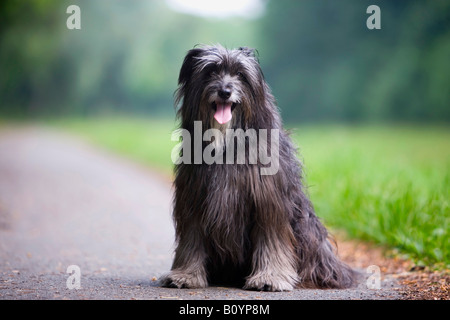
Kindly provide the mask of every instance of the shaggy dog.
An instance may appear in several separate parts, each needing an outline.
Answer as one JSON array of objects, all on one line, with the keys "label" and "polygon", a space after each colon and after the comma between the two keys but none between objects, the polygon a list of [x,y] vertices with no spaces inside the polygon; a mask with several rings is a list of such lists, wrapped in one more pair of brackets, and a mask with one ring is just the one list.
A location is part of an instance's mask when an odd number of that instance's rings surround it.
[{"label": "shaggy dog", "polygon": [[[202,288],[211,284],[228,284],[242,286],[246,289],[270,291],[289,291],[296,287],[345,288],[354,284],[355,272],[338,259],[329,240],[327,231],[316,216],[302,184],[301,164],[297,158],[295,147],[282,127],[280,116],[273,96],[265,80],[254,50],[244,47],[230,51],[221,46],[201,46],[190,50],[185,57],[179,76],[176,97],[181,130],[193,136],[199,131],[202,136],[200,143],[183,135],[182,160],[176,163],[175,170],[173,215],[176,228],[176,251],[171,271],[162,278],[162,286],[181,288]],[[257,144],[261,155],[261,150],[271,155],[272,164],[257,158],[258,154],[252,146]],[[194,155],[195,151],[223,161],[207,161]],[[255,142],[249,131],[262,132]],[[213,135],[205,135],[209,129],[214,129]],[[242,135],[230,134],[237,132],[245,133],[242,140]],[[232,143],[236,137],[241,143]]]}]

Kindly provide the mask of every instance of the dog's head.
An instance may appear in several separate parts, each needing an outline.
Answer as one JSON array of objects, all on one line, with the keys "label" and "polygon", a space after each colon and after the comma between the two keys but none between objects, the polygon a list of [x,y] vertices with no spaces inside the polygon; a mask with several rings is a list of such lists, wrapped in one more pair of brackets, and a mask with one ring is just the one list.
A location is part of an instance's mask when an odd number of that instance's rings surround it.
[{"label": "dog's head", "polygon": [[187,54],[182,65],[178,81],[179,85],[176,95],[176,105],[180,104],[178,114],[181,118],[183,127],[189,127],[195,121],[200,120],[205,124],[205,128],[216,128],[220,129],[233,128],[246,128],[255,127],[255,124],[264,122],[259,118],[263,117],[267,118],[268,104],[273,107],[273,98],[266,83],[254,50],[243,46],[239,49],[229,50],[221,46],[203,46],[190,50]]}]

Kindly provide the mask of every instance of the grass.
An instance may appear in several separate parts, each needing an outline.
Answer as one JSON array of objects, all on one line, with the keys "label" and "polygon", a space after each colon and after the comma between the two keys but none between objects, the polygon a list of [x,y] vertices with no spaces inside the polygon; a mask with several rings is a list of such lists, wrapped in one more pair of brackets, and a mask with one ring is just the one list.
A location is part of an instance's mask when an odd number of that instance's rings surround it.
[{"label": "grass", "polygon": [[[447,268],[450,264],[449,247],[450,212],[449,207],[450,175],[450,129],[443,127],[404,126],[357,126],[320,125],[316,126],[300,126],[291,135],[299,147],[305,170],[308,189],[318,215],[329,226],[345,230],[349,236],[372,241],[392,247],[421,263],[442,265]],[[65,120],[56,125],[86,138],[94,143],[154,167],[168,174],[172,171],[171,150],[176,143],[169,140],[175,124],[171,120],[117,119]]]},{"label": "grass", "polygon": [[344,229],[350,236],[372,241],[394,247],[407,254],[418,262],[428,264],[433,263],[450,264],[449,247],[450,212],[449,207],[450,175],[450,131],[444,128],[420,127],[374,127],[311,127],[303,129],[294,134],[295,141],[302,146],[302,153],[306,169],[309,191],[318,214],[328,225]]}]

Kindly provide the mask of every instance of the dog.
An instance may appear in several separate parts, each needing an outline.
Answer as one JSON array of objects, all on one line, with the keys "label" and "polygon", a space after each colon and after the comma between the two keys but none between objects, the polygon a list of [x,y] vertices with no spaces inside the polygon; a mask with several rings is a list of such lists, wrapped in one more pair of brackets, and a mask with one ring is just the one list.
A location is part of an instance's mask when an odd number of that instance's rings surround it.
[{"label": "dog", "polygon": [[[176,247],[171,271],[162,277],[161,286],[183,288],[204,288],[211,284],[229,284],[251,290],[272,291],[289,291],[300,287],[333,288],[349,288],[355,283],[355,271],[339,259],[326,229],[316,216],[303,184],[302,165],[297,156],[297,151],[288,134],[283,130],[280,115],[274,98],[261,70],[256,50],[246,47],[230,50],[219,45],[213,46],[196,46],[185,56],[179,75],[175,99],[180,127],[183,131],[194,135],[196,127],[202,134],[211,129],[222,134],[208,140],[203,138],[200,144],[192,139],[183,139],[184,146],[203,151],[210,147],[212,157],[225,156],[232,153],[236,161],[239,145],[245,152],[244,163],[206,163],[204,159],[195,161],[193,154],[182,151],[185,161],[175,165],[173,215],[176,233]],[[265,148],[268,153],[278,152],[278,166],[274,174],[262,174],[261,169],[268,166],[260,160],[250,162],[252,155],[250,138],[246,136],[243,143],[230,146],[229,141],[230,131],[239,130],[270,130],[269,138],[257,140],[258,144],[268,143]],[[278,150],[268,141],[278,140]]]}]

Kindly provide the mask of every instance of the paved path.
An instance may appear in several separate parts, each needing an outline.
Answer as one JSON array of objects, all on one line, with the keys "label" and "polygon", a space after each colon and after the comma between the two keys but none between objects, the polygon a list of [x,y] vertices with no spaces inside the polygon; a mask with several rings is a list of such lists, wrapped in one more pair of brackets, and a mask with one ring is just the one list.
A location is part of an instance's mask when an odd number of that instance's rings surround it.
[{"label": "paved path", "polygon": [[[168,180],[157,174],[135,164],[94,148],[76,139],[42,127],[27,127],[18,129],[3,129],[0,133],[0,299],[394,299],[398,297],[392,280],[384,280],[380,290],[369,290],[363,281],[357,289],[345,290],[297,290],[280,293],[252,292],[234,288],[213,287],[205,289],[172,289],[159,287],[156,279],[169,270],[171,264],[174,233],[170,215],[171,199],[171,186]],[[80,268],[80,289],[68,289],[66,280],[72,275],[65,272],[71,264]]]}]

